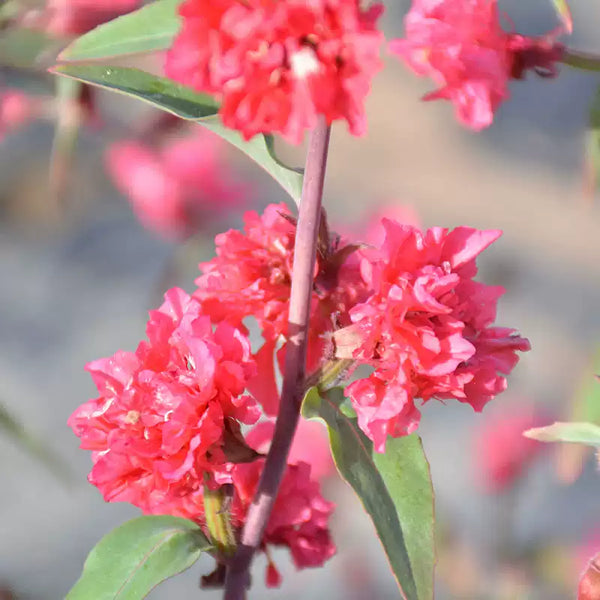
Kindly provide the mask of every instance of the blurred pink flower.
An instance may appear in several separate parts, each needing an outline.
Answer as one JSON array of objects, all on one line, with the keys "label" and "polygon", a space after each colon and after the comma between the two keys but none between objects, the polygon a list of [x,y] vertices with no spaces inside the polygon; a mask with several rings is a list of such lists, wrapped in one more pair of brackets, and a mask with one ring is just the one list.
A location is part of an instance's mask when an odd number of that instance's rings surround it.
[{"label": "blurred pink flower", "polygon": [[424,100],[445,99],[454,103],[458,120],[473,130],[480,130],[492,124],[494,114],[500,103],[509,97],[508,82],[510,78],[521,79],[525,70],[530,69],[544,76],[556,76],[555,62],[561,59],[563,47],[554,40],[556,31],[538,39],[506,32],[501,28],[497,0],[413,0],[412,6],[405,19],[406,38],[390,42],[390,51],[402,58],[417,75],[431,77],[439,88],[425,96]]},{"label": "blurred pink flower", "polygon": [[243,196],[244,186],[231,181],[231,174],[221,150],[221,141],[210,132],[198,128],[194,133],[186,137],[171,140],[157,151],[139,142],[126,140],[114,143],[107,151],[107,165],[108,171],[120,192],[127,196],[134,211],[144,226],[168,237],[186,237],[201,228],[206,221],[238,205]]},{"label": "blurred pink flower", "polygon": [[503,412],[493,411],[487,415],[478,424],[474,440],[474,457],[477,476],[481,483],[487,491],[497,493],[512,487],[525,472],[536,457],[543,449],[543,444],[525,437],[522,433],[528,429],[542,425],[539,417],[535,416],[532,406],[522,405],[516,406],[512,405]]},{"label": "blurred pink flower", "polygon": [[0,139],[5,133],[23,126],[35,116],[36,106],[36,102],[33,98],[17,89],[0,89]]}]

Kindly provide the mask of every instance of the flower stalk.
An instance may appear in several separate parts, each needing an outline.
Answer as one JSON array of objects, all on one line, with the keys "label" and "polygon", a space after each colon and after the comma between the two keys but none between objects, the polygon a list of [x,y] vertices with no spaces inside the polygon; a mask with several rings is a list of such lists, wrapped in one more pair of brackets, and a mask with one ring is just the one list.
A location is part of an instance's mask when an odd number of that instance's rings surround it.
[{"label": "flower stalk", "polygon": [[305,389],[307,341],[314,270],[321,218],[321,208],[330,132],[330,127],[321,116],[317,125],[311,133],[305,168],[305,174],[296,232],[288,325],[288,338],[279,413],[277,418],[274,435],[254,499],[248,511],[246,520],[236,552],[228,567],[224,600],[243,600],[249,581],[249,568],[255,552],[259,547],[277,495],[298,421],[301,404]]},{"label": "flower stalk", "polygon": [[600,71],[600,56],[582,52],[568,48],[565,49],[560,61],[567,65],[580,70],[596,72]]}]

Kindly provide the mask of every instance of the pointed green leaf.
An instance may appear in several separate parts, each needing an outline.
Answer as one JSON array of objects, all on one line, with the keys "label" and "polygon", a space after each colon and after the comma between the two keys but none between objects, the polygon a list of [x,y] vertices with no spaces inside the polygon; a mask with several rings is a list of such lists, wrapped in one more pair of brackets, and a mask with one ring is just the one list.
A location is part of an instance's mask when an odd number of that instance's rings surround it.
[{"label": "pointed green leaf", "polygon": [[177,12],[178,6],[182,0],[157,0],[136,11],[127,14],[99,26],[78,38],[59,54],[59,60],[67,62],[78,62],[103,59],[132,54],[169,49],[172,44],[174,38],[180,28],[180,20]]},{"label": "pointed green leaf", "polygon": [[371,441],[359,430],[356,419],[345,416],[340,408],[344,405],[344,397],[341,388],[333,388],[321,396],[316,388],[311,388],[306,395],[303,404],[302,413],[305,418],[319,418],[327,424],[332,452],[337,468],[342,476],[353,488],[373,522],[403,596],[407,600],[431,600],[433,596],[433,575],[435,560],[433,530],[433,493],[429,468],[419,437],[415,435],[388,439],[385,454],[375,453]]},{"label": "pointed green leaf", "polygon": [[209,96],[197,93],[192,90],[166,78],[156,76],[135,68],[115,67],[94,64],[78,65],[72,65],[54,66],[50,71],[56,74],[66,76],[88,84],[114,91],[121,94],[139,99],[155,107],[173,114],[184,119],[193,120],[216,114],[218,106],[215,100]]},{"label": "pointed green leaf", "polygon": [[302,190],[303,175],[301,170],[288,167],[275,157],[272,136],[257,135],[247,142],[237,131],[225,127],[217,115],[218,105],[212,97],[198,93],[169,79],[155,76],[137,69],[96,65],[80,65],[70,64],[53,67],[52,72],[136,98],[184,119],[197,121],[201,125],[209,129],[245,153],[274,178],[288,193],[298,203]]},{"label": "pointed green leaf", "polygon": [[127,522],[103,537],[90,553],[85,562],[83,572],[79,580],[67,595],[66,600],[137,600],[143,598],[157,585],[166,579],[190,567],[199,557],[202,552],[210,550],[211,546],[198,525],[189,520],[170,516],[143,516]]},{"label": "pointed green leaf", "polygon": [[275,156],[273,147],[272,136],[268,135],[255,135],[251,140],[247,141],[235,130],[225,127],[218,115],[198,120],[199,124],[211,130],[246,154],[275,179],[298,205],[302,193],[303,177],[303,171],[285,165]]},{"label": "pointed green leaf", "polygon": [[524,432],[525,437],[544,442],[569,442],[580,443],[591,446],[600,447],[600,426],[585,422],[557,422],[548,426],[530,429]]},{"label": "pointed green leaf", "polygon": [[[600,373],[600,350],[597,350],[583,369],[579,378],[579,384],[574,394],[569,400],[566,415],[570,421],[600,424],[600,382],[595,374]],[[582,474],[585,460],[589,453],[593,452],[593,448],[583,445],[564,444],[556,449],[557,456],[556,465],[558,476],[564,482],[572,483]]]}]

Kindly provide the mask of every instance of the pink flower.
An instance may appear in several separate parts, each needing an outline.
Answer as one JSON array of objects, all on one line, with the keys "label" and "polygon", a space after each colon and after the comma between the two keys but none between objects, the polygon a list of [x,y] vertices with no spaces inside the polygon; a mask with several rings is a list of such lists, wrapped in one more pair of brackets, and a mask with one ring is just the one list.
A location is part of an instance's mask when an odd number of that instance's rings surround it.
[{"label": "pink flower", "polygon": [[294,246],[295,230],[289,210],[285,204],[269,205],[261,216],[251,210],[244,214],[245,227],[243,232],[233,230],[217,235],[215,239],[217,256],[209,262],[199,264],[202,274],[196,281],[198,288],[193,295],[201,302],[203,309],[217,321],[226,320],[237,325],[247,316],[253,316],[257,321],[266,339],[275,339],[286,329]]},{"label": "pink flower", "polygon": [[[267,550],[270,545],[288,547],[295,565],[298,569],[322,566],[326,560],[335,554],[336,548],[332,541],[328,527],[328,520],[335,506],[320,495],[319,484],[310,479],[310,466],[302,462],[288,466],[283,478],[263,539],[263,549]],[[242,523],[252,500],[264,463],[263,459],[249,463],[236,465],[233,470],[232,478],[235,491],[232,513]],[[273,563],[270,558],[266,575],[267,584],[271,586],[279,585],[280,579]]]},{"label": "pink flower", "polygon": [[[274,380],[274,353],[278,339],[286,337],[295,233],[295,222],[284,203],[277,205],[269,205],[261,216],[252,211],[246,212],[244,232],[232,230],[215,237],[217,257],[199,266],[203,274],[195,281],[198,287],[193,295],[201,302],[203,312],[210,315],[215,322],[225,320],[240,328],[245,318],[253,317],[259,325],[265,343],[255,356],[260,365],[260,377],[250,382],[250,388],[268,415],[276,415],[278,405],[278,392]],[[315,267],[315,283],[312,301],[308,356],[308,371],[316,368],[324,357],[327,345],[324,335],[333,330],[336,317],[345,323],[348,319],[348,309],[362,293],[362,285],[356,265],[349,262],[343,248],[331,250],[329,240],[325,240],[326,251],[320,254]],[[277,358],[282,361],[285,345]]]},{"label": "pink flower", "polygon": [[120,141],[113,144],[107,151],[107,165],[108,171],[120,192],[127,196],[137,217],[146,228],[168,235],[181,235],[186,229],[189,221],[183,197],[183,191],[177,181],[168,174],[159,157],[149,148],[135,141]]},{"label": "pink flower", "polygon": [[222,102],[220,113],[225,125],[240,130],[247,140],[257,133],[280,133],[291,142],[300,143],[305,130],[314,126],[318,115],[324,115],[329,123],[338,119],[346,120],[352,133],[360,136],[365,130],[364,100],[369,91],[371,78],[380,67],[379,50],[383,35],[376,30],[376,22],[382,11],[382,5],[374,5],[364,11],[357,0],[317,0],[310,2],[295,0],[185,0],[180,9],[183,27],[167,57],[166,70],[168,76],[197,90],[217,95]]},{"label": "pink flower", "polygon": [[426,100],[443,98],[454,103],[458,120],[473,130],[480,130],[491,125],[494,113],[501,102],[509,97],[508,82],[510,78],[522,78],[525,69],[533,69],[545,75],[554,76],[556,72],[554,64],[562,56],[562,46],[554,41],[552,33],[542,38],[532,38],[505,32],[501,27],[496,0],[415,0],[405,19],[406,38],[391,41],[390,50],[404,60],[417,75],[431,77],[440,88],[424,96]]},{"label": "pink flower", "polygon": [[180,289],[174,288],[165,293],[165,303],[157,310],[151,311],[147,329],[148,341],[140,343],[135,353],[120,351],[110,358],[93,361],[87,365],[101,396],[77,408],[67,422],[81,441],[81,448],[92,450],[93,468],[88,479],[103,493],[105,501],[127,501],[152,514],[174,514],[199,520],[201,510],[198,506],[206,476],[217,483],[230,481],[227,447],[228,441],[239,436],[239,423],[253,423],[259,418],[259,410],[253,399],[243,393],[248,379],[254,375],[256,367],[251,357],[249,341],[240,331],[224,323],[213,329],[210,319],[201,313],[199,304]]},{"label": "pink flower", "polygon": [[577,600],[597,600],[600,596],[600,552],[591,558],[585,570],[580,579],[578,587]]},{"label": "pink flower", "polygon": [[533,427],[540,426],[540,422],[529,408],[522,406],[510,408],[503,413],[493,413],[479,425],[474,441],[474,456],[477,472],[482,483],[489,492],[500,492],[514,485],[518,478],[523,475],[530,464],[542,450],[543,445],[522,435],[524,431]]},{"label": "pink flower", "polygon": [[28,95],[16,89],[5,89],[0,91],[0,136],[7,132],[23,126],[34,116],[35,108],[35,101]]},{"label": "pink flower", "polygon": [[415,399],[454,398],[480,409],[506,386],[504,375],[510,373],[518,359],[515,351],[530,349],[527,340],[516,336],[514,330],[490,327],[495,317],[497,299],[503,292],[502,288],[490,287],[472,280],[477,272],[475,261],[478,254],[500,236],[500,231],[479,231],[466,227],[460,227],[450,232],[446,229],[433,228],[423,233],[415,228],[384,219],[385,240],[380,250],[362,250],[361,272],[366,288],[372,292],[366,301],[358,303],[349,310],[352,324],[333,333],[337,357],[371,365],[375,370],[370,376],[352,383],[346,390],[358,415],[359,425],[373,441],[377,451],[383,452],[387,435],[396,436],[412,433],[418,427],[419,413],[414,404]]},{"label": "pink flower", "polygon": [[169,237],[184,237],[193,233],[210,219],[237,205],[242,197],[242,187],[231,180],[231,174],[221,153],[222,144],[215,135],[198,127],[193,135],[169,141],[158,151],[135,141],[120,141],[110,147],[107,154],[107,168],[119,190],[129,199],[134,211],[144,226]]}]

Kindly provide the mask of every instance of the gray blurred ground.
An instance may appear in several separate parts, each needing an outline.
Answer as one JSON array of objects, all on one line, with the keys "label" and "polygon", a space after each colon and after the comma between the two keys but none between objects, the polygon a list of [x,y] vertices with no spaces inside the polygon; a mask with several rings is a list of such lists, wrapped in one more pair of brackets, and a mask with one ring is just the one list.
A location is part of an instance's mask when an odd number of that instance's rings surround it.
[{"label": "gray blurred ground", "polygon": [[[376,79],[369,103],[369,136],[352,140],[341,127],[334,132],[327,182],[327,204],[332,222],[360,219],[379,203],[396,202],[414,207],[426,225],[465,225],[504,229],[504,236],[483,257],[481,275],[488,283],[505,285],[509,291],[501,302],[498,323],[517,328],[530,338],[533,348],[516,370],[507,392],[496,403],[531,399],[561,414],[591,353],[600,343],[600,208],[585,201],[582,192],[583,145],[587,111],[600,77],[566,70],[554,81],[531,79],[512,85],[513,99],[502,107],[491,130],[474,135],[456,125],[450,105],[418,101],[431,86],[392,61]],[[39,124],[0,145],[0,193],[4,194],[0,245],[0,399],[37,434],[42,435],[72,468],[75,483],[66,488],[6,438],[0,437],[0,577],[25,600],[61,599],[79,574],[85,555],[104,532],[138,512],[124,505],[105,505],[97,491],[85,483],[90,461],[64,423],[72,410],[95,392],[83,365],[89,360],[134,347],[143,335],[146,311],[158,303],[160,282],[175,248],[144,231],[104,179],[96,136],[89,132],[82,138],[71,198],[76,216],[57,227],[47,226],[41,166],[50,149],[50,129]],[[485,557],[493,539],[501,500],[480,494],[473,485],[471,432],[478,418],[468,407],[430,404],[424,410],[422,432],[433,472],[438,514]],[[266,593],[257,586],[252,598],[303,598],[326,593],[330,599],[393,598],[397,595],[382,552],[356,502],[344,488],[332,486],[329,496],[340,503],[333,527],[341,552],[327,567],[293,575],[285,553],[277,560],[284,573],[283,590]],[[566,489],[556,482],[550,459],[541,461],[523,484],[515,516],[514,547],[580,539],[600,518],[597,494],[599,483],[592,466],[575,486]],[[577,32],[570,45],[599,52],[600,8],[583,0],[572,3]],[[520,30],[539,33],[553,26],[552,12],[544,2],[521,3],[504,3]],[[211,569],[210,560],[152,593],[153,600],[181,597],[220,597],[219,593],[194,591],[199,575]],[[265,183],[263,203],[284,199],[276,186],[238,157],[254,180]],[[191,290],[195,271],[188,267],[173,282]],[[514,598],[565,598],[564,592],[543,589],[537,594]],[[257,569],[254,580],[259,584],[263,574]]]}]

